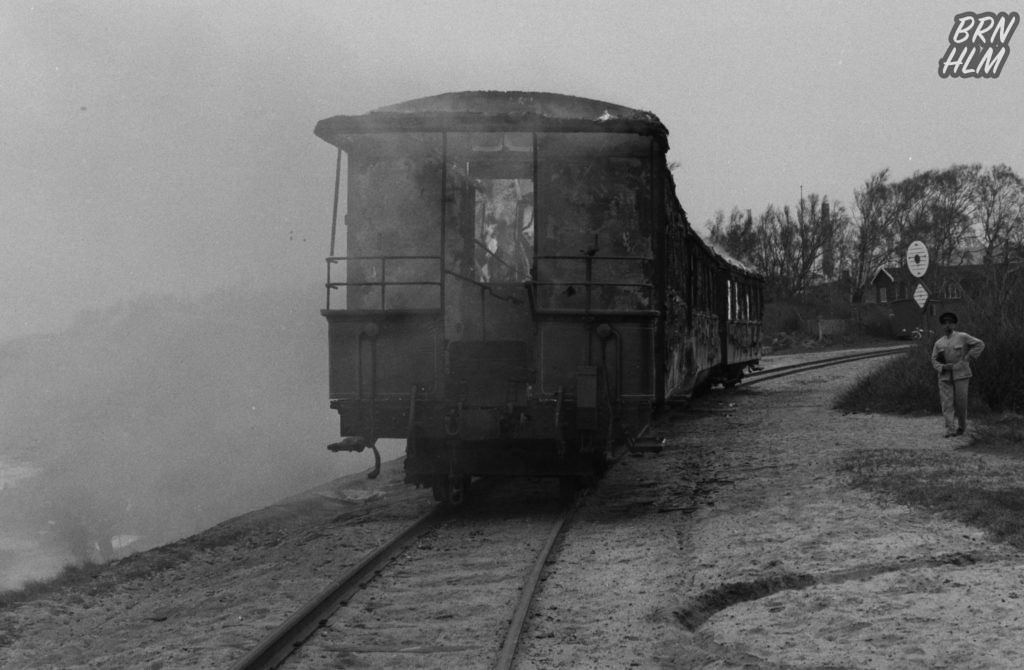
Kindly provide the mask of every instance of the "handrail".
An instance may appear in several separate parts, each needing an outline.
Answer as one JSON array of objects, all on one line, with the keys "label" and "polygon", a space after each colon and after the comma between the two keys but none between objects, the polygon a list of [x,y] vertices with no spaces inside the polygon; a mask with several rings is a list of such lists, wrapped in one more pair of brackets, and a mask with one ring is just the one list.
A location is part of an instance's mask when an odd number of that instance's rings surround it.
[{"label": "handrail", "polygon": [[[380,299],[379,308],[363,307],[359,309],[371,311],[404,311],[393,308],[389,309],[387,301],[387,286],[438,286],[437,306],[430,311],[441,311],[443,298],[443,272],[442,257],[437,255],[416,255],[381,254],[377,255],[343,256],[330,256],[326,258],[327,265],[326,298],[326,310],[331,311],[331,290],[342,287],[369,286],[380,286]],[[389,281],[387,277],[387,261],[422,261],[425,260],[438,261],[438,280],[397,280]],[[331,269],[337,262],[370,261],[379,262],[379,280],[331,281]]]},{"label": "handrail", "polygon": [[409,260],[440,260],[441,257],[437,255],[392,255],[376,254],[378,255],[350,256],[330,256],[325,259],[330,263],[332,262],[354,260],[370,260],[381,259],[390,260],[394,259]]},{"label": "handrail", "polygon": [[[584,280],[571,280],[549,281],[545,278],[529,282],[532,311],[539,314],[566,314],[609,315],[620,314],[649,315],[658,311],[654,309],[624,309],[606,305],[594,306],[593,291],[595,287],[639,288],[649,292],[648,297],[653,301],[654,284],[650,282],[597,281],[593,280],[593,264],[598,261],[611,261],[615,262],[628,261],[639,263],[654,262],[653,258],[642,256],[609,256],[586,253],[581,255],[535,255],[535,261],[568,261],[585,263]],[[559,286],[571,287],[580,286],[585,289],[585,302],[583,307],[545,307],[540,305],[537,289],[541,287],[556,287]],[[539,270],[541,264],[536,262],[534,271],[535,275],[544,275]]]},{"label": "handrail", "polygon": [[582,254],[580,255],[537,255],[533,258],[537,260],[602,260],[625,261],[652,262],[656,259],[648,256],[619,256]]},{"label": "handrail", "polygon": [[[640,263],[653,262],[653,258],[642,256],[612,256],[583,254],[579,255],[534,255],[534,277],[540,274],[541,278],[525,282],[530,299],[532,312],[540,314],[623,314],[646,315],[658,312],[653,308],[618,308],[606,305],[595,305],[594,290],[608,287],[642,290],[648,299],[653,301],[655,288],[652,282],[638,281],[596,281],[593,277],[595,264],[606,262],[627,262]],[[361,306],[354,309],[371,312],[398,311],[403,310],[388,307],[388,287],[410,286],[437,287],[437,305],[427,311],[441,311],[443,307],[444,276],[449,275],[478,286],[493,297],[515,303],[517,299],[511,296],[504,296],[495,292],[491,282],[481,282],[443,267],[443,257],[436,255],[422,255],[376,254],[352,256],[331,256],[326,258],[328,269],[326,286],[327,296],[327,311],[332,311],[330,305],[332,290],[342,287],[380,287],[379,306],[375,307]],[[388,261],[436,261],[438,265],[437,279],[389,280],[387,276]],[[581,287],[585,293],[584,307],[545,307],[540,305],[539,288],[564,287]],[[353,262],[370,261],[378,264],[379,279],[366,279],[331,281],[331,269],[335,264]],[[566,261],[584,264],[584,280],[550,280],[542,275],[550,274],[538,270],[544,261]]]}]

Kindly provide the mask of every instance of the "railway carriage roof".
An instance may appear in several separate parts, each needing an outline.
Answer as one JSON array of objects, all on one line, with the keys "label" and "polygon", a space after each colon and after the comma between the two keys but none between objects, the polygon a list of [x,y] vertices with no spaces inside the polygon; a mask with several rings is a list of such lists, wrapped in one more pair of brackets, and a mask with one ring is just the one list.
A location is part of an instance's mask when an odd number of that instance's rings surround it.
[{"label": "railway carriage roof", "polygon": [[691,227],[688,234],[689,243],[696,245],[707,256],[719,267],[730,271],[736,275],[744,276],[756,281],[763,282],[765,278],[761,272],[736,259],[719,247],[706,239]]},{"label": "railway carriage roof", "polygon": [[757,279],[762,279],[761,274],[756,270],[750,267],[741,261],[733,257],[720,247],[710,242],[706,242],[710,249],[726,264],[732,269],[737,272]]},{"label": "railway carriage roof", "polygon": [[363,115],[335,116],[319,121],[314,134],[330,143],[341,146],[346,135],[377,132],[436,132],[448,130],[463,130],[563,132],[621,132],[658,136],[664,141],[668,134],[667,129],[653,113],[596,100],[552,93],[511,91],[466,91],[421,98],[379,108]]}]

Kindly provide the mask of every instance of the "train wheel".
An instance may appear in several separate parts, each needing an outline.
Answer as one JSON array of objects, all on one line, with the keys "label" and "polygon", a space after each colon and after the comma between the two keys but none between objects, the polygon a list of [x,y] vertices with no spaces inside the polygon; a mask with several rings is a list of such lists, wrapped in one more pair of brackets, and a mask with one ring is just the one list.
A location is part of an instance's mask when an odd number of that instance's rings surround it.
[{"label": "train wheel", "polygon": [[432,483],[432,489],[433,497],[436,501],[444,503],[444,502],[448,502],[448,498],[447,477],[443,476],[437,476]]},{"label": "train wheel", "polygon": [[467,476],[453,474],[448,477],[447,486],[447,502],[454,507],[462,504],[468,491],[469,477]]},{"label": "train wheel", "polygon": [[466,475],[450,475],[448,476],[439,476],[435,478],[432,484],[432,490],[433,496],[436,501],[452,505],[457,506],[462,504],[469,490],[470,477]]}]

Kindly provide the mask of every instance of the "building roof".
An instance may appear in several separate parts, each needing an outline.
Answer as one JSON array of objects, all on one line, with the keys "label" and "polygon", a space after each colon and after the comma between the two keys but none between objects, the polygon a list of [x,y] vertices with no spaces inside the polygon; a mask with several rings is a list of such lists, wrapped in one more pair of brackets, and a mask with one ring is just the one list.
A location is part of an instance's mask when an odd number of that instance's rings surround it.
[{"label": "building roof", "polygon": [[890,281],[895,282],[893,275],[884,267],[880,267],[876,272],[872,278],[871,283],[872,284],[876,283],[880,275],[886,276]]}]

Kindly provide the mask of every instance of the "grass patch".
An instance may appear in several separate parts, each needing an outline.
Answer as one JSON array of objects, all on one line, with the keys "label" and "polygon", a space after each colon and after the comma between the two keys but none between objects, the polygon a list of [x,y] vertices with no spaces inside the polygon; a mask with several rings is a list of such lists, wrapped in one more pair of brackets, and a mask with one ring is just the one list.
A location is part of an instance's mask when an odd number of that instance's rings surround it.
[{"label": "grass patch", "polygon": [[0,592],[0,610],[20,603],[30,601],[43,597],[66,587],[78,585],[92,580],[102,568],[99,564],[89,562],[82,564],[65,566],[56,576],[43,580],[31,580],[25,583],[21,588]]},{"label": "grass patch", "polygon": [[[1013,403],[994,404],[983,400],[993,397],[1012,397],[1013,393],[991,390],[1006,374],[1018,375],[1019,366],[1012,363],[1008,346],[985,351],[970,385],[968,413],[973,440],[970,448],[955,451],[937,448],[920,450],[867,449],[854,452],[840,462],[839,469],[853,486],[871,491],[891,501],[925,510],[984,530],[996,540],[1024,549],[1024,416],[998,412]],[[897,414],[940,414],[936,375],[930,360],[932,342],[922,342],[906,354],[889,359],[858,379],[836,400],[835,408],[843,411]],[[985,459],[986,454],[1012,458]]]},{"label": "grass patch", "polygon": [[[235,520],[229,520],[202,533],[104,564],[90,562],[65,566],[58,574],[51,578],[26,582],[21,588],[0,592],[0,611],[18,604],[46,597],[68,587],[75,588],[87,584],[89,593],[95,595],[111,588],[120,582],[137,579],[147,580],[162,572],[172,569],[188,561],[197,553],[215,551],[219,548],[243,543],[255,552],[266,546],[272,546],[280,541],[280,533],[271,529],[267,533],[260,523],[240,523]],[[117,571],[106,570],[110,566],[117,564]]]},{"label": "grass patch", "polygon": [[[847,412],[902,414],[940,414],[937,375],[930,362],[931,344],[920,344],[909,350],[907,354],[894,356],[858,379],[836,399],[835,408]],[[978,384],[972,383],[969,388],[968,417],[984,416],[990,412],[989,408],[979,397]]]},{"label": "grass patch", "polygon": [[923,352],[923,347],[915,347],[905,355],[895,356],[861,377],[837,399],[836,409],[853,412],[911,413],[935,411],[939,408],[936,375],[930,365],[928,354]]},{"label": "grass patch", "polygon": [[999,414],[991,413],[979,421],[975,421],[972,430],[973,438],[969,450],[976,452],[1000,455],[1024,460],[1024,416],[1008,412]]},{"label": "grass patch", "polygon": [[192,552],[183,550],[174,544],[119,559],[113,563],[103,564],[91,562],[67,565],[55,576],[42,580],[30,580],[19,588],[0,592],[0,610],[22,603],[46,597],[66,588],[79,588],[88,583],[88,592],[94,595],[110,588],[115,584],[115,577],[106,568],[115,563],[119,565],[116,579],[123,581],[135,579],[146,580],[161,572],[173,568],[189,558]]},{"label": "grass patch", "polygon": [[871,491],[897,503],[924,509],[984,530],[993,538],[1024,549],[1024,464],[1024,458],[1018,463],[1004,461],[990,463],[974,452],[944,452],[931,449],[922,450],[872,449],[855,452],[840,462],[839,471],[849,478],[851,485]]}]

